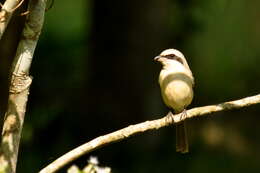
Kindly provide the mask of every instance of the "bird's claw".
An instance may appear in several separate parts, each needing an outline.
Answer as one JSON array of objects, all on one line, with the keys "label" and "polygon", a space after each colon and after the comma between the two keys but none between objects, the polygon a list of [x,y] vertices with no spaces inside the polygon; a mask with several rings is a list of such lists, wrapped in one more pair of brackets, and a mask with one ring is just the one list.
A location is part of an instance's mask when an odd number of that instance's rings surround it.
[{"label": "bird's claw", "polygon": [[184,118],[185,120],[187,116],[187,112],[185,108],[181,113],[180,117],[180,121],[184,120]]},{"label": "bird's claw", "polygon": [[170,111],[169,112],[166,116],[166,119],[165,119],[167,123],[171,123],[169,124],[174,123],[174,116],[173,118],[174,114]]}]

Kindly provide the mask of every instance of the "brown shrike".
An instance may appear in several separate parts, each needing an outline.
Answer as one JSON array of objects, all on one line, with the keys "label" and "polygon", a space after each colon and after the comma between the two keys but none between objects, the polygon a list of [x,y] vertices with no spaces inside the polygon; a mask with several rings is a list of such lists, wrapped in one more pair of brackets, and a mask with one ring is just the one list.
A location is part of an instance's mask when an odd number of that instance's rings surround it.
[{"label": "brown shrike", "polygon": [[[159,76],[159,82],[161,90],[161,94],[164,102],[170,109],[174,110],[175,114],[179,113],[183,113],[183,115],[186,115],[185,109],[191,102],[193,98],[193,91],[194,79],[192,73],[184,56],[181,52],[175,49],[168,49],[163,51],[160,55],[154,58],[154,60],[159,61],[162,65],[162,69]],[[189,149],[188,146],[188,142],[185,125],[185,121],[176,124],[176,152],[187,153]],[[169,116],[175,116],[170,112]]]}]

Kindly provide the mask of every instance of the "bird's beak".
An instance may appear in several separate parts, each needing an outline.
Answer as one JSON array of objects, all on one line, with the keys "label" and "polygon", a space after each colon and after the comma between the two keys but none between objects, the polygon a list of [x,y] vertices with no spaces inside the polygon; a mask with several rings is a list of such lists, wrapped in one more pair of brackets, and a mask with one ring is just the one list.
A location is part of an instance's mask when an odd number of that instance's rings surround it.
[{"label": "bird's beak", "polygon": [[156,56],[154,59],[154,61],[160,61],[161,56]]}]

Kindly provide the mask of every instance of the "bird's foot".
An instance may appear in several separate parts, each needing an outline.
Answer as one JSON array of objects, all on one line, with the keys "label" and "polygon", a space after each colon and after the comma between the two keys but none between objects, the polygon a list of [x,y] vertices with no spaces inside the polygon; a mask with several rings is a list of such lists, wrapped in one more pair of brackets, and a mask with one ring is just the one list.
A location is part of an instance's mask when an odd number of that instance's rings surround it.
[{"label": "bird's foot", "polygon": [[180,121],[181,121],[187,118],[187,112],[185,108],[181,113],[180,117]]},{"label": "bird's foot", "polygon": [[[170,110],[169,112],[166,116],[166,119],[165,119],[167,123],[171,123],[169,124],[176,122],[174,120],[174,116],[175,116]],[[180,116],[180,120],[177,122],[182,121],[187,118],[187,112],[185,108],[180,114],[182,114]]]},{"label": "bird's foot", "polygon": [[172,124],[170,123],[174,123],[174,115],[170,110],[169,112],[166,116],[165,122],[166,120],[166,122]]}]

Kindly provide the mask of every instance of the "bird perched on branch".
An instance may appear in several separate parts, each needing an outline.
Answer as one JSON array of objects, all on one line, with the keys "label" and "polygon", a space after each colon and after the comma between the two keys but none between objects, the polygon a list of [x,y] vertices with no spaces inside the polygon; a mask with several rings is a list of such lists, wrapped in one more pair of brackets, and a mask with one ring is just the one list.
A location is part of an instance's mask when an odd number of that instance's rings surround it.
[{"label": "bird perched on branch", "polygon": [[[185,108],[190,104],[193,98],[193,91],[194,79],[192,73],[184,56],[181,52],[175,49],[168,49],[163,51],[160,55],[155,57],[154,60],[160,62],[162,65],[162,69],[159,76],[159,83],[161,90],[161,94],[164,102],[173,112],[170,111],[168,115],[170,119],[174,115],[173,113],[177,114],[178,113],[182,113],[182,116],[186,116],[186,112]],[[186,131],[185,122],[183,121],[176,125],[176,151],[182,153],[186,153],[189,151],[188,142]]]}]

